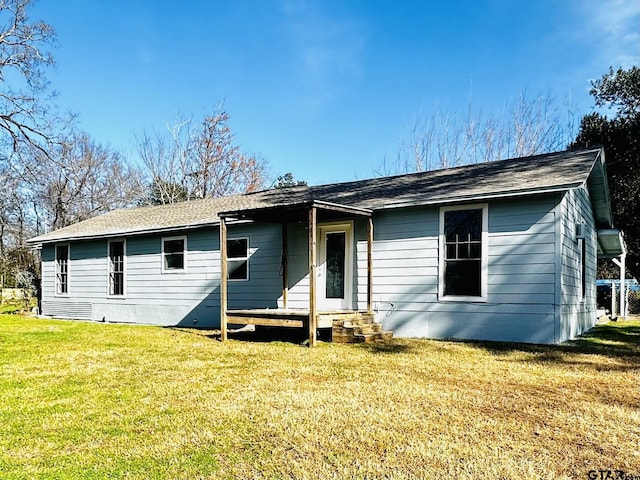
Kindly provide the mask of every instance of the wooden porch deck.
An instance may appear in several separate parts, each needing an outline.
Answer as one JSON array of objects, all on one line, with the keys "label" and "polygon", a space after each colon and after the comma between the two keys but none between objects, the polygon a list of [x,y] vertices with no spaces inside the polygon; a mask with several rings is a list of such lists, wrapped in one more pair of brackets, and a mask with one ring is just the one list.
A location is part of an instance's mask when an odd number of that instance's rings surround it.
[{"label": "wooden porch deck", "polygon": [[[392,338],[392,332],[382,330],[382,325],[375,322],[374,314],[364,311],[321,311],[316,314],[316,328],[330,328],[332,333],[332,341],[344,343],[355,343],[386,340]],[[227,310],[226,315],[229,324],[246,325],[253,325],[273,327],[304,328],[306,331],[309,327],[310,310],[272,309],[250,309],[248,310]]]},{"label": "wooden porch deck", "polygon": [[[310,311],[298,309],[249,309],[245,310],[227,310],[227,318],[229,324],[251,325],[300,328],[305,327],[309,320]],[[321,311],[316,314],[316,322],[317,328],[332,328],[334,319],[340,319],[347,320],[367,312],[339,310],[341,311]]]}]

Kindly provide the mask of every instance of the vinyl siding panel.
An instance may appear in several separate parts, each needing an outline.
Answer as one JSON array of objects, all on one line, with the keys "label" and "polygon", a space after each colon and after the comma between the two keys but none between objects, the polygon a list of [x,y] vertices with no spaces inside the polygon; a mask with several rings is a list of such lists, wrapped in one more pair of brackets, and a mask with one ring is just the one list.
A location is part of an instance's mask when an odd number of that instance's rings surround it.
[{"label": "vinyl siding panel", "polygon": [[[288,284],[289,286],[287,307],[291,309],[309,309],[309,267],[308,244],[308,232],[306,228],[306,224],[288,224]],[[282,306],[281,300],[279,305]]]},{"label": "vinyl siding panel", "polygon": [[[374,301],[378,319],[397,336],[502,340],[547,343],[554,342],[556,271],[556,195],[519,200],[495,201],[488,204],[488,285],[486,302],[440,301],[438,297],[439,265],[439,208],[419,208],[377,213],[374,217]],[[358,264],[360,284],[366,281],[366,261]],[[366,243],[359,243],[357,251],[366,253]],[[358,299],[360,307],[366,299],[363,293]]]},{"label": "vinyl siding panel", "polygon": [[[465,301],[439,298],[440,267],[439,262],[440,209],[436,207],[409,208],[379,211],[374,214],[373,279],[373,301],[378,320],[397,336],[498,340],[543,343],[553,343],[575,335],[590,325],[590,310],[595,308],[595,256],[595,233],[587,191],[580,189],[563,195],[542,195],[519,199],[497,200],[488,202],[487,248],[487,296],[485,300]],[[118,298],[108,296],[107,241],[78,242],[70,245],[69,296],[55,296],[54,246],[43,246],[43,314],[99,320],[205,327],[217,327],[219,323],[219,281],[220,267],[219,232],[217,228],[204,228],[187,232],[186,271],[177,273],[162,273],[161,236],[151,235],[126,238],[125,296]],[[229,282],[228,304],[230,308],[282,308],[281,226],[273,224],[230,224],[228,238],[249,238],[249,280]],[[309,305],[308,232],[306,224],[288,224],[288,308],[307,309]],[[364,310],[367,305],[367,257],[366,222],[362,219],[353,219],[354,252],[353,307]],[[587,251],[588,289],[586,302],[580,298],[579,254],[573,237],[574,223],[580,218],[588,225]]]},{"label": "vinyl siding panel", "polygon": [[[69,296],[55,296],[55,246],[43,246],[42,260],[43,278],[43,314],[61,317],[126,322],[203,327],[219,327],[220,309],[219,294],[220,272],[219,232],[217,228],[203,228],[186,233],[186,269],[181,272],[162,272],[162,238],[184,235],[175,234],[139,236],[126,238],[125,295],[121,297],[108,297],[108,274],[107,241],[76,242],[70,244],[69,281]],[[280,262],[280,227],[269,225],[230,225],[228,238],[245,237],[249,238],[249,281],[229,281],[229,307],[234,308],[275,307],[282,292],[278,277]]]},{"label": "vinyl siding panel", "polygon": [[[581,334],[595,325],[596,319],[596,290],[597,262],[597,237],[589,193],[585,187],[567,192],[559,206],[560,216],[561,281],[560,294],[560,315],[557,341],[563,341]],[[585,249],[586,253],[585,262],[586,266],[585,273],[586,291],[583,299],[582,292],[582,259],[581,248],[576,235],[576,226],[579,222],[585,224]]]}]

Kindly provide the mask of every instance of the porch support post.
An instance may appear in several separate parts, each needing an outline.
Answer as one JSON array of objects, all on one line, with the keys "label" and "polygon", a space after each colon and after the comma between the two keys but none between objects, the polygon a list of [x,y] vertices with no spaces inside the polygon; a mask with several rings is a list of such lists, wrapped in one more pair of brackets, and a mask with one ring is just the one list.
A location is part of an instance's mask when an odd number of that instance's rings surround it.
[{"label": "porch support post", "polygon": [[[626,251],[620,255],[619,259],[615,258],[612,259],[613,263],[620,268],[620,288],[619,311],[617,316],[626,317],[628,307],[626,303]],[[617,304],[615,294],[615,286],[613,281],[611,282],[612,300],[612,309],[611,313],[613,317]]]},{"label": "porch support post", "polygon": [[372,273],[373,265],[372,251],[373,245],[373,221],[372,217],[368,217],[367,220],[367,311],[369,314],[373,313],[373,277]]},{"label": "porch support post", "polygon": [[287,224],[283,222],[282,227],[281,241],[282,243],[282,257],[281,261],[282,273],[282,296],[283,308],[287,310],[288,296],[288,231]]},{"label": "porch support post", "polygon": [[227,258],[227,229],[225,217],[220,217],[220,257],[221,261],[220,278],[220,301],[221,337],[221,341],[227,341],[227,282],[228,273]]},{"label": "porch support post", "polygon": [[309,320],[308,324],[309,346],[312,347],[316,345],[316,324],[317,316],[316,303],[317,263],[316,238],[317,216],[317,207],[311,207],[309,214],[309,222],[308,226],[309,238]]},{"label": "porch support post", "polygon": [[620,255],[620,310],[620,316],[626,318],[627,314],[626,293],[626,252]]}]

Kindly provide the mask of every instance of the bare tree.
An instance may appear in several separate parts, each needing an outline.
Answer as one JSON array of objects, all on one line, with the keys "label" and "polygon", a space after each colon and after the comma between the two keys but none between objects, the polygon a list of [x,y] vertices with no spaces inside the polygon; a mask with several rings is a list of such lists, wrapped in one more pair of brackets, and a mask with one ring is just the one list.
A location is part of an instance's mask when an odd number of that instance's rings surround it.
[{"label": "bare tree", "polygon": [[394,162],[385,161],[379,170],[379,174],[402,173],[452,167],[467,164],[538,154],[567,148],[575,134],[575,115],[570,105],[566,108],[555,102],[552,94],[541,94],[531,98],[523,91],[516,99],[506,103],[503,111],[489,115],[483,115],[482,111],[475,111],[471,104],[466,110],[448,113],[439,108],[429,117],[419,115],[403,144]]},{"label": "bare tree", "polygon": [[189,130],[190,121],[177,119],[173,125],[167,128],[166,132],[144,133],[137,141],[138,152],[146,173],[150,178],[150,184],[147,202],[154,204],[167,204],[187,200],[190,196],[187,183],[187,173],[191,171],[189,164],[189,154],[191,134]]},{"label": "bare tree", "polygon": [[49,155],[34,155],[35,163],[23,176],[27,184],[33,207],[34,224],[44,225],[46,229],[55,229],[122,207],[136,204],[143,194],[141,175],[138,170],[127,165],[123,157],[117,152],[94,142],[84,132],[70,137]]},{"label": "bare tree", "polygon": [[204,119],[198,126],[194,127],[191,120],[179,119],[163,133],[144,134],[137,142],[139,154],[151,184],[148,202],[162,204],[198,198],[217,197],[238,193],[248,193],[264,187],[266,180],[266,162],[256,156],[244,154],[234,142],[234,136],[229,125],[229,114],[220,108]]},{"label": "bare tree", "polygon": [[0,143],[16,153],[24,143],[47,153],[46,143],[51,139],[47,119],[49,102],[46,96],[47,86],[43,73],[45,68],[54,64],[51,54],[46,49],[53,43],[55,36],[53,29],[42,21],[30,23],[26,12],[32,0],[0,0],[0,134]]}]

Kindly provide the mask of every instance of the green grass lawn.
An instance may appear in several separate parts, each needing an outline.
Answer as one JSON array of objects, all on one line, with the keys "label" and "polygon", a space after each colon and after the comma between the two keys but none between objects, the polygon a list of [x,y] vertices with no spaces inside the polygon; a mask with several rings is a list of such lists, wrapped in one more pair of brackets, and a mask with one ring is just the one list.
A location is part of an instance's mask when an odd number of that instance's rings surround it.
[{"label": "green grass lawn", "polygon": [[312,350],[293,343],[232,340],[222,344],[212,332],[28,318],[15,315],[0,315],[0,478],[170,478],[387,478],[588,479],[590,470],[621,470],[640,477],[640,321],[617,322],[598,327],[584,339],[559,346],[449,342],[397,339],[385,344],[349,345],[322,343]]}]

